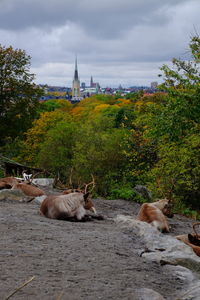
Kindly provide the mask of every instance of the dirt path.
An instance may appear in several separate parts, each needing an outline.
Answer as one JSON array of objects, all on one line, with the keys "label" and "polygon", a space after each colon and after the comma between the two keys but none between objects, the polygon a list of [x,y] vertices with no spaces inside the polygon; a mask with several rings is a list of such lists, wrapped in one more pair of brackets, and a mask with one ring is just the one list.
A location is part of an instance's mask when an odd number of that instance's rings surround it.
[{"label": "dirt path", "polygon": [[[123,230],[116,225],[113,219],[116,215],[121,214],[129,215],[137,213],[140,205],[121,200],[112,200],[95,199],[96,209],[105,216],[105,220],[80,223],[53,220],[42,217],[38,214],[38,205],[33,203],[13,203],[1,202],[0,219],[0,232],[1,236],[0,259],[1,276],[0,287],[0,299],[4,300],[7,296],[28,279],[35,275],[34,280],[14,295],[11,299],[20,300],[30,299],[39,300],[77,300],[81,299],[88,300],[107,299],[117,300],[127,299],[134,300],[135,290],[143,287],[150,288],[160,293],[168,300],[174,300],[174,296],[182,289],[183,282],[168,272],[167,266],[161,266],[156,263],[149,262],[139,255],[143,246],[132,233],[127,230]],[[191,220],[180,216],[176,216],[170,221],[172,225],[172,235],[179,234],[191,231]]]}]

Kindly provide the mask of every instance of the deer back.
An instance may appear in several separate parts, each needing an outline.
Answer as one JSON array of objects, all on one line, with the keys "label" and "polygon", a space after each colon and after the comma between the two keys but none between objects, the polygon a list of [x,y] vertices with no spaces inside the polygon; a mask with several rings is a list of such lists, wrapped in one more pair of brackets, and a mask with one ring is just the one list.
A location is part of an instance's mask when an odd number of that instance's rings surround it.
[{"label": "deer back", "polygon": [[51,195],[45,198],[41,205],[40,210],[41,214],[49,218],[57,219],[61,219],[61,218],[65,219],[76,216],[79,220],[80,219],[84,216],[86,212],[84,208],[84,202],[85,204],[84,196],[82,193],[78,193],[73,193],[61,195]]},{"label": "deer back", "polygon": [[21,181],[19,180],[14,177],[3,177],[5,178],[0,178],[0,189],[8,188],[12,188],[12,186],[19,183]]},{"label": "deer back", "polygon": [[167,221],[164,215],[160,209],[152,203],[144,203],[141,207],[137,217],[137,219],[141,221],[146,222],[154,226],[158,229],[164,232],[169,232],[169,227],[167,223]]},{"label": "deer back", "polygon": [[22,191],[25,195],[30,196],[36,197],[40,196],[45,195],[44,191],[40,189],[39,188],[26,183],[18,183],[13,186],[13,189],[18,189]]}]

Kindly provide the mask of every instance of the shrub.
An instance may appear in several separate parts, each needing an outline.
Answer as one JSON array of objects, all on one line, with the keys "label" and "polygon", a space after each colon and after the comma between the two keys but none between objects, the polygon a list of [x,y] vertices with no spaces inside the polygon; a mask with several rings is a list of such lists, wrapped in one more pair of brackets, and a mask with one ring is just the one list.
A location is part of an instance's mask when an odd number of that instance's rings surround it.
[{"label": "shrub", "polygon": [[132,200],[139,203],[143,203],[147,201],[141,196],[134,191],[132,187],[128,186],[116,186],[110,190],[109,196],[106,198],[111,199],[117,199]]}]

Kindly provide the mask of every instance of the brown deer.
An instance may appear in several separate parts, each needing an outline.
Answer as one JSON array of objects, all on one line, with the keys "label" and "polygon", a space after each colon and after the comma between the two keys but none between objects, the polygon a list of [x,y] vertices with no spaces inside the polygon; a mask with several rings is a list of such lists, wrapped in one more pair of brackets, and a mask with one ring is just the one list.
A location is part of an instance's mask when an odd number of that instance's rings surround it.
[{"label": "brown deer", "polygon": [[[89,184],[84,184],[84,189],[76,188],[78,189],[69,189],[65,190],[61,193],[56,195],[50,195],[44,199],[41,205],[40,209],[40,213],[45,216],[49,218],[57,219],[70,220],[74,220],[79,221],[88,219],[87,212],[85,211],[92,211],[95,215],[91,217],[101,220],[104,218],[101,216],[97,216],[96,214],[96,210],[91,199],[90,194],[87,190],[90,185],[92,185],[92,190],[95,186],[95,181],[92,175],[92,180]],[[71,182],[71,176],[70,179]]]},{"label": "brown deer", "polygon": [[96,214],[96,211],[90,197],[89,198],[89,193],[84,194],[81,192],[74,192],[72,193],[60,195],[51,195],[46,197],[43,201],[40,208],[40,213],[48,218],[66,220],[75,220],[80,221],[85,219],[86,215],[86,210],[88,210],[92,211]]},{"label": "brown deer", "polygon": [[22,191],[25,195],[29,196],[36,197],[40,196],[45,195],[44,191],[37,187],[30,184],[31,183],[26,183],[25,182],[21,183],[18,183],[13,185],[12,189],[17,189]]},{"label": "brown deer", "polygon": [[143,203],[141,207],[137,217],[138,220],[146,222],[154,226],[162,232],[169,232],[169,226],[166,219],[165,215],[171,217],[172,217],[171,210],[171,205],[169,200],[165,199],[162,199],[152,203]]},{"label": "brown deer", "polygon": [[3,177],[5,178],[0,178],[0,189],[11,189],[13,185],[17,184],[21,181],[20,180],[14,177]]},{"label": "brown deer", "polygon": [[200,256],[200,246],[198,246],[190,242],[188,238],[188,235],[184,234],[182,235],[176,236],[177,239],[183,242],[192,248],[194,252],[195,252],[197,256]]},{"label": "brown deer", "polygon": [[198,234],[195,228],[196,226],[200,226],[200,222],[195,222],[197,223],[194,223],[192,227],[193,227],[193,234],[185,234],[177,236],[175,237],[179,240],[180,240],[191,247],[198,257],[199,255],[200,257],[200,234]]}]

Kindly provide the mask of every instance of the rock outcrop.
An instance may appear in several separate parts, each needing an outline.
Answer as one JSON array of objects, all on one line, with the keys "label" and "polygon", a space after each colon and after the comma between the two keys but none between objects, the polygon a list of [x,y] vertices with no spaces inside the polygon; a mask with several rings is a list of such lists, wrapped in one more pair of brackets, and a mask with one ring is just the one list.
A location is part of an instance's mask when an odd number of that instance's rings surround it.
[{"label": "rock outcrop", "polygon": [[[175,237],[161,233],[156,229],[152,226],[144,222],[139,221],[130,216],[118,215],[115,219],[116,223],[125,230],[126,228],[130,233],[130,231],[140,239],[142,240],[145,246],[137,255],[144,257],[148,260],[154,261],[160,264],[169,268],[173,274],[176,272],[178,277],[179,277],[185,282],[183,290],[177,298],[177,300],[200,300],[200,282],[198,278],[200,274],[200,259],[193,251],[189,246],[178,240]],[[149,298],[138,298],[142,300]],[[155,297],[148,299],[156,299]]]},{"label": "rock outcrop", "polygon": [[25,202],[30,202],[33,198],[34,197],[26,196],[21,190],[13,189],[2,189],[4,190],[0,190],[0,201],[4,201]]}]

